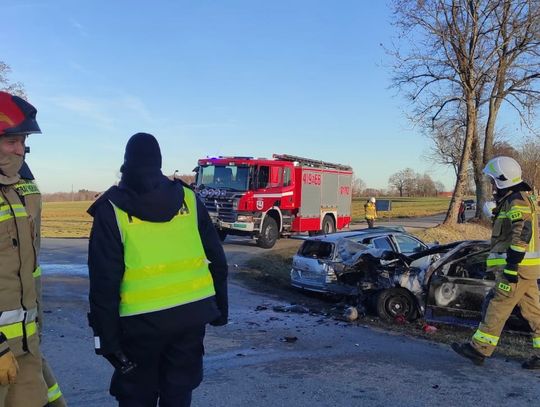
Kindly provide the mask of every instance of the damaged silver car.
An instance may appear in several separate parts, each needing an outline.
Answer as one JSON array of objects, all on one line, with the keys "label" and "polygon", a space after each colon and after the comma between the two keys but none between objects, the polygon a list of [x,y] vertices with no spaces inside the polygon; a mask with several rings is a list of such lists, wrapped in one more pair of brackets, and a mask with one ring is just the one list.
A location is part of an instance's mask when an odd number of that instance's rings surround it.
[{"label": "damaged silver car", "polygon": [[[334,270],[334,266],[341,267],[341,263],[346,260],[350,260],[354,253],[369,250],[373,253],[380,253],[388,251],[410,255],[428,250],[428,245],[408,233],[401,227],[379,227],[346,232],[340,232],[306,239],[293,258],[291,273],[291,286],[310,291],[346,295],[357,295],[357,288],[337,281],[337,276]],[[431,259],[423,259],[419,262],[429,262]],[[347,251],[347,244],[351,245]]]},{"label": "damaged silver car", "polygon": [[[407,256],[396,252],[379,252],[358,246],[345,241],[338,243],[338,250],[343,261],[332,266],[338,283],[355,288],[357,302],[371,305],[380,317],[387,320],[394,320],[400,316],[410,321],[422,315],[427,320],[455,324],[476,325],[481,318],[488,298],[492,295],[496,277],[494,273],[486,269],[486,262],[490,247],[489,241],[457,241],[446,245],[435,246],[424,251]],[[505,329],[522,330],[529,331],[529,327],[516,307]],[[431,260],[429,262],[419,263],[422,258]]]}]

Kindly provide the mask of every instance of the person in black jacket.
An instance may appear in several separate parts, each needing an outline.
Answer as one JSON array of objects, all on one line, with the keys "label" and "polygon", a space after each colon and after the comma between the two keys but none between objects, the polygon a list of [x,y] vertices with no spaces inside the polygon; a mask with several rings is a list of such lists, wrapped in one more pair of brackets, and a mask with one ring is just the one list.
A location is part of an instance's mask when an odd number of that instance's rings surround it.
[{"label": "person in black jacket", "polygon": [[188,186],[179,180],[170,180],[161,173],[161,152],[157,141],[151,134],[137,133],[127,142],[120,184],[104,192],[87,212],[94,218],[89,244],[90,308],[89,321],[95,334],[96,353],[103,355],[115,368],[109,392],[118,400],[120,407],[156,407],[158,400],[161,407],[181,407],[190,405],[192,392],[202,381],[203,342],[206,323],[216,326],[226,325],[228,318],[227,275],[228,267],[221,243],[206,209]]}]

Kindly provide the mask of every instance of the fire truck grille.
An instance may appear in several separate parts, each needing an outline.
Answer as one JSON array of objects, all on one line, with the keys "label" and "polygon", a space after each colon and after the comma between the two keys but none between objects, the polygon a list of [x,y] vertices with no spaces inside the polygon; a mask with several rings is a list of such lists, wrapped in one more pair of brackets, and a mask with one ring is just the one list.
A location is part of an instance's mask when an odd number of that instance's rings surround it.
[{"label": "fire truck grille", "polygon": [[237,213],[233,209],[233,205],[232,200],[218,200],[211,198],[207,198],[204,203],[209,212],[217,213],[218,217],[221,221],[228,222],[232,223],[236,221],[237,217]]}]

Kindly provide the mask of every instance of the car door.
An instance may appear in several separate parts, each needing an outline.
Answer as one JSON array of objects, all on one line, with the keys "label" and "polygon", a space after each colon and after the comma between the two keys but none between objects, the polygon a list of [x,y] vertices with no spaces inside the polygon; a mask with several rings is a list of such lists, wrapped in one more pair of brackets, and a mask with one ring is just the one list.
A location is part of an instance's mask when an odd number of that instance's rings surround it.
[{"label": "car door", "polygon": [[486,260],[488,251],[474,253],[443,264],[434,272],[428,285],[427,309],[426,316],[445,320],[470,324],[477,322],[481,316],[484,299],[489,292],[495,285],[495,274],[486,271]]}]

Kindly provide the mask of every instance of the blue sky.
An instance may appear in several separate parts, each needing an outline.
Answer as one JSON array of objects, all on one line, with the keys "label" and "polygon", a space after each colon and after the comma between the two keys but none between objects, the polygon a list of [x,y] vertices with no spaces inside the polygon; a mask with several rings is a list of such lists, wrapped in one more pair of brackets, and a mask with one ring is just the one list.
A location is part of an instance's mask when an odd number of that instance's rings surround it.
[{"label": "blue sky", "polygon": [[133,133],[143,131],[155,134],[162,147],[164,173],[190,173],[198,158],[216,155],[245,155],[267,157],[274,153],[285,153],[352,165],[356,175],[365,181],[368,187],[386,188],[389,175],[408,166],[421,173],[426,172],[450,189],[454,184],[452,170],[434,167],[421,156],[428,150],[428,141],[412,129],[403,112],[406,102],[390,88],[389,60],[381,46],[391,42],[390,11],[384,1],[232,0],[223,1],[55,0],[3,0],[0,40],[0,59],[12,66],[11,80],[24,82],[30,101],[38,108],[38,118],[43,134],[30,136],[29,143],[32,151],[28,159],[42,190],[48,192],[85,189],[102,190],[117,181],[126,142]]}]

